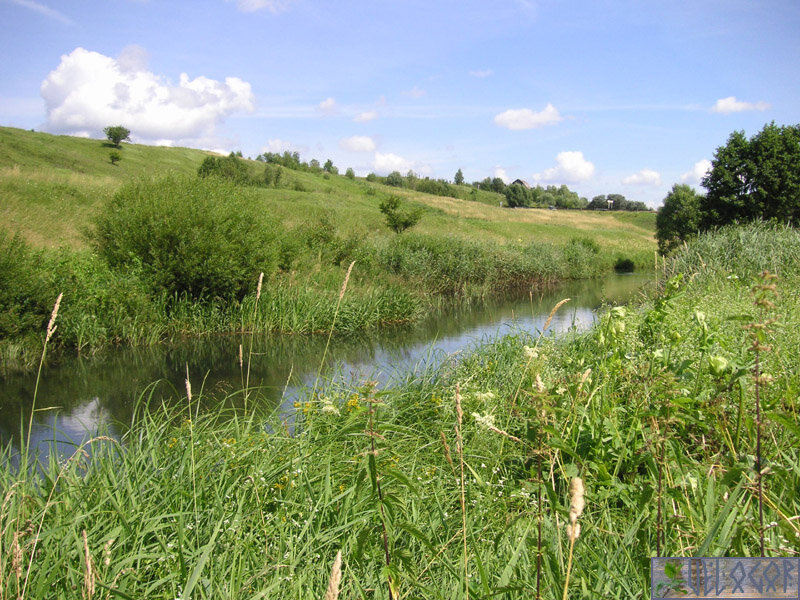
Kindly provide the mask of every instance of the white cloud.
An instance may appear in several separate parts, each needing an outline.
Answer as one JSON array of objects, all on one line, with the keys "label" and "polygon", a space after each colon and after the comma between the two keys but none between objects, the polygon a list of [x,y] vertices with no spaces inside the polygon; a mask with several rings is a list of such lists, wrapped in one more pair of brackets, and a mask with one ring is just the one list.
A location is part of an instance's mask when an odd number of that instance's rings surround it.
[{"label": "white cloud", "polygon": [[375,142],[369,136],[353,136],[348,138],[344,138],[339,141],[339,146],[343,149],[353,152],[371,152],[375,150],[376,146]]},{"label": "white cloud", "polygon": [[232,113],[253,111],[254,97],[249,83],[231,76],[223,82],[200,76],[194,79],[182,72],[177,85],[160,76],[146,70],[141,48],[126,49],[118,60],[79,47],[68,55],[62,55],[60,65],[46,77],[41,86],[41,94],[45,102],[47,114],[46,130],[54,132],[88,136],[100,134],[105,126],[120,124],[130,129],[135,140],[192,143],[214,144],[215,127]]},{"label": "white cloud", "polygon": [[[274,14],[287,10],[292,1],[293,0],[236,0],[237,8],[243,12],[256,12],[262,10],[267,10]],[[225,0],[229,2],[232,0]]]},{"label": "white cloud", "polygon": [[317,109],[321,112],[326,115],[332,115],[336,113],[338,109],[335,99],[330,97],[323,101],[318,104]]},{"label": "white cloud", "polygon": [[533,178],[535,181],[550,182],[572,183],[589,180],[593,175],[595,170],[594,164],[584,158],[583,153],[579,151],[565,151],[559,153],[556,158],[557,166],[548,169],[541,173],[534,174]]},{"label": "white cloud", "polygon": [[509,183],[509,177],[505,169],[497,165],[494,170],[494,177],[499,178],[505,183]]},{"label": "white cloud", "polygon": [[530,109],[510,109],[495,116],[493,121],[497,125],[512,130],[525,130],[558,123],[563,119],[556,108],[552,104],[548,104],[541,112],[535,112]]},{"label": "white cloud", "polygon": [[413,162],[395,154],[391,153],[380,153],[376,152],[372,164],[373,169],[379,174],[387,174],[393,171],[397,171],[404,173],[413,168]]},{"label": "white cloud", "polygon": [[73,21],[58,11],[33,0],[9,0],[14,4],[34,11],[44,16],[61,22],[67,25],[72,25]]},{"label": "white cloud", "polygon": [[404,95],[409,96],[416,99],[423,97],[426,93],[426,91],[415,86],[410,90],[403,92]]},{"label": "white cloud", "polygon": [[710,160],[706,159],[703,159],[694,164],[693,168],[689,171],[681,175],[681,180],[682,182],[694,185],[699,185],[702,179],[711,168],[712,164]]},{"label": "white cloud", "polygon": [[770,104],[763,101],[755,102],[756,103],[741,101],[737,100],[733,95],[729,97],[717,100],[711,110],[718,113],[727,114],[735,112],[750,111],[764,111],[770,108]]},{"label": "white cloud", "polygon": [[622,183],[627,185],[657,186],[661,184],[661,177],[659,173],[651,169],[645,168],[638,172],[622,179]]},{"label": "white cloud", "polygon": [[261,153],[268,152],[281,154],[285,151],[302,153],[308,149],[304,146],[299,146],[287,141],[279,139],[269,139],[266,146],[261,147]]},{"label": "white cloud", "polygon": [[494,73],[492,69],[483,69],[481,70],[474,70],[469,72],[470,76],[478,78],[484,78],[492,76]]},{"label": "white cloud", "polygon": [[361,123],[372,121],[378,117],[377,111],[366,111],[357,115],[353,120],[353,121]]}]

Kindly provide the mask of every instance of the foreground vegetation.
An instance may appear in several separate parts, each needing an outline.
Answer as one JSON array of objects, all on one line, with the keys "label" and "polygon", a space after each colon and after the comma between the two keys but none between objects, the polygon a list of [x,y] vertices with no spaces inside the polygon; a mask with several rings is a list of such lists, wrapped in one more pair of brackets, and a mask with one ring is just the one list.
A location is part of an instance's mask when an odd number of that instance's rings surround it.
[{"label": "foreground vegetation", "polygon": [[[564,279],[593,277],[617,267],[642,269],[652,267],[654,214],[602,214],[501,208],[491,199],[503,197],[482,190],[473,200],[427,194],[416,189],[401,189],[319,169],[291,169],[280,164],[210,156],[202,151],[124,145],[124,158],[115,165],[107,160],[108,143],[0,128],[0,190],[4,195],[5,228],[0,230],[0,362],[3,367],[35,365],[43,331],[55,298],[63,292],[60,323],[51,346],[89,352],[112,343],[149,344],[184,336],[243,331],[297,333],[364,330],[392,323],[413,321],[439,304],[455,298],[480,296]],[[349,290],[334,324],[333,313],[343,276],[353,262]]]},{"label": "foreground vegetation", "polygon": [[[800,426],[797,402],[800,390],[800,235],[794,230],[754,226],[701,236],[661,269],[660,285],[642,306],[610,309],[591,332],[558,340],[519,333],[476,348],[464,358],[387,390],[366,382],[308,391],[291,416],[200,410],[199,382],[188,382],[180,409],[158,404],[156,386],[142,392],[138,417],[120,441],[100,437],[87,442],[66,460],[49,462],[35,476],[23,452],[23,469],[13,472],[5,455],[0,480],[4,495],[0,516],[0,597],[29,598],[275,598],[323,597],[337,552],[341,551],[341,598],[648,597],[650,556],[738,556],[795,554],[800,544]],[[256,390],[243,390],[251,405],[257,402]]]}]

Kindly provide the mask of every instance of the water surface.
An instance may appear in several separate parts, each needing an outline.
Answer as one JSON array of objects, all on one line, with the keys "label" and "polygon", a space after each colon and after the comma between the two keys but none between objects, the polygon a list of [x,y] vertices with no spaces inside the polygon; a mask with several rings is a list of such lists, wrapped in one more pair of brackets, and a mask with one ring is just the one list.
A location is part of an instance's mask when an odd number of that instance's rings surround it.
[{"label": "water surface", "polygon": [[[149,398],[150,404],[164,400],[175,402],[185,397],[187,370],[195,397],[226,398],[235,405],[243,405],[248,356],[250,364],[248,403],[290,410],[294,400],[302,397],[314,386],[319,371],[323,381],[337,379],[359,383],[374,379],[384,384],[434,365],[483,341],[490,341],[509,333],[527,332],[538,334],[554,305],[564,298],[572,298],[555,316],[548,332],[557,335],[572,328],[584,329],[592,325],[598,308],[605,304],[620,304],[632,299],[646,279],[635,275],[617,275],[605,279],[572,283],[549,290],[466,304],[434,314],[415,326],[397,327],[360,335],[334,335],[326,352],[327,336],[216,336],[149,348],[120,348],[87,357],[62,357],[57,364],[45,366],[41,375],[30,443],[45,454],[55,439],[60,454],[71,454],[76,444],[100,430],[117,436],[130,422],[141,397]],[[35,383],[34,375],[16,375],[0,380],[0,442],[18,448],[22,422],[27,429]],[[243,348],[243,364],[239,362],[239,346]],[[325,353],[324,369],[319,367]]]}]

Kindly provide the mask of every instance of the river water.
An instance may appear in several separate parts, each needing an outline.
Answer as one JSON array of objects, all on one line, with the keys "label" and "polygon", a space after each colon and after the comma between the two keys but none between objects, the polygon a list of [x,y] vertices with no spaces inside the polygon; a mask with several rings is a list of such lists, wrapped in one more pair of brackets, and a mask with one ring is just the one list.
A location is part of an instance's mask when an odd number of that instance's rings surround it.
[{"label": "river water", "polygon": [[[320,382],[376,380],[384,384],[431,367],[481,342],[491,341],[509,333],[530,332],[537,336],[553,306],[564,298],[572,299],[555,315],[548,333],[557,335],[573,328],[581,330],[591,326],[602,304],[622,304],[634,298],[647,279],[638,275],[615,275],[604,279],[571,283],[551,289],[508,298],[477,302],[433,314],[415,326],[394,327],[364,335],[334,335],[326,352],[327,336],[217,336],[150,348],[120,348],[87,357],[61,357],[57,363],[44,366],[39,384],[30,445],[47,455],[55,441],[58,454],[69,455],[81,441],[99,431],[116,436],[132,421],[139,399],[178,401],[185,396],[187,370],[195,398],[206,398],[211,405],[221,397],[236,405],[243,405],[248,358],[250,365],[248,402],[268,408],[279,407],[290,412],[293,402],[307,395],[321,374]],[[21,430],[27,430],[35,386],[34,374],[0,378],[0,443],[19,449]],[[239,347],[243,348],[243,361],[240,366]]]}]

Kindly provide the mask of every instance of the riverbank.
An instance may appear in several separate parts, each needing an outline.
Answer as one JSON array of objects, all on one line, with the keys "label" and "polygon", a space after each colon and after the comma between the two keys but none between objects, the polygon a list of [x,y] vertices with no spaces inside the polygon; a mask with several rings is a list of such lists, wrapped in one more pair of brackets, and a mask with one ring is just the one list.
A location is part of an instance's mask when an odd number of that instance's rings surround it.
[{"label": "riverbank", "polygon": [[[149,345],[189,336],[249,332],[301,333],[367,331],[390,324],[414,322],[441,304],[457,299],[481,298],[514,289],[541,287],[558,280],[591,278],[611,271],[616,267],[651,269],[655,246],[653,213],[616,214],[585,211],[513,210],[497,206],[500,195],[476,190],[475,200],[442,197],[320,171],[310,172],[244,160],[238,161],[253,185],[197,175],[208,152],[126,145],[119,165],[108,164],[104,142],[0,128],[0,191],[4,193],[6,226],[0,229],[0,369],[35,367],[42,334],[57,296],[63,293],[59,327],[51,341],[52,351],[92,352],[112,344]],[[397,235],[388,227],[380,207],[389,198],[398,198],[402,210],[417,211],[422,219],[414,228]],[[470,186],[452,186],[456,193],[472,198]],[[342,283],[349,272],[347,293],[339,300]]]},{"label": "riverbank", "polygon": [[[328,387],[297,402],[292,436],[284,423],[250,413],[196,410],[202,400],[201,383],[189,380],[179,408],[145,407],[150,390],[142,393],[141,420],[120,444],[100,437],[87,443],[94,459],[87,461],[81,449],[63,463],[52,462],[39,480],[0,471],[2,489],[7,490],[0,515],[2,585],[7,596],[73,598],[112,593],[119,597],[322,597],[336,553],[342,550],[341,597],[460,597],[468,584],[472,598],[489,596],[561,598],[564,587],[590,597],[647,598],[650,556],[758,556],[762,538],[766,555],[794,556],[800,540],[798,392],[800,388],[800,234],[757,226],[702,237],[667,265],[662,290],[640,306],[610,310],[593,331],[559,340],[518,335],[480,346],[463,358],[385,390],[361,381],[353,387]],[[571,546],[565,529],[570,509],[570,479],[581,476],[585,490],[580,534]]]}]

